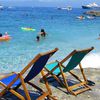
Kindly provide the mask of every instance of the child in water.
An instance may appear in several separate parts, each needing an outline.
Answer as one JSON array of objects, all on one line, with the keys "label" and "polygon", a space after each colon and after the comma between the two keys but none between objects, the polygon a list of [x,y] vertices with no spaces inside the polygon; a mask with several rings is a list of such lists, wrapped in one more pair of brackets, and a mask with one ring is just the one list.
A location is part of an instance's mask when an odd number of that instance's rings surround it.
[{"label": "child in water", "polygon": [[40,37],[38,35],[36,38],[37,41],[40,41]]}]

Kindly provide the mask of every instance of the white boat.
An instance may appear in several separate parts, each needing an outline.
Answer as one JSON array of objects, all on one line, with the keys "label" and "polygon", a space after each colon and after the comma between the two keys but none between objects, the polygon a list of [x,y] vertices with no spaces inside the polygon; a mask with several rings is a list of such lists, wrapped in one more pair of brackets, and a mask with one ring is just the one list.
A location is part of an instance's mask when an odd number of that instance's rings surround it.
[{"label": "white boat", "polygon": [[60,7],[57,9],[62,10],[72,10],[72,7],[70,6],[66,6],[68,7],[64,7],[60,8]]},{"label": "white boat", "polygon": [[91,16],[87,16],[88,19],[94,19],[96,17]]},{"label": "white boat", "polygon": [[73,7],[69,6],[68,5],[67,10],[72,10],[72,8]]},{"label": "white boat", "polygon": [[95,3],[91,3],[87,5],[83,5],[82,8],[85,9],[98,8],[100,8],[100,6],[99,6],[94,2]]},{"label": "white boat", "polygon": [[4,8],[1,4],[0,6],[0,10],[2,10]]}]

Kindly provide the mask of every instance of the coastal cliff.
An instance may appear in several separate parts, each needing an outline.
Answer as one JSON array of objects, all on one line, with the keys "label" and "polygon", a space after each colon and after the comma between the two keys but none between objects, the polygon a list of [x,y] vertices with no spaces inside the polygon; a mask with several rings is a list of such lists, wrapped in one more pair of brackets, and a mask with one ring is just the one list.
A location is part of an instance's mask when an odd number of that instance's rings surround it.
[{"label": "coastal cliff", "polygon": [[90,15],[95,16],[100,16],[100,11],[88,11],[84,13]]}]

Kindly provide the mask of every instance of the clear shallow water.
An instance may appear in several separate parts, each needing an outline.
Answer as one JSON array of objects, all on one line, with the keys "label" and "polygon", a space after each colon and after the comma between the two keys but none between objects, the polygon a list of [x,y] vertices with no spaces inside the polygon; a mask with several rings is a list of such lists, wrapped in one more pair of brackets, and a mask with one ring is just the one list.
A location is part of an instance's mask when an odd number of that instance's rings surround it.
[{"label": "clear shallow water", "polygon": [[[54,56],[51,60],[56,59],[61,59],[64,57],[73,50],[76,49],[80,49],[87,48],[93,46],[95,47],[95,51],[94,49],[93,53],[99,56],[100,48],[100,40],[97,40],[98,36],[100,33],[100,17],[96,17],[96,18],[92,20],[88,19],[82,20],[77,19],[76,17],[82,15],[82,13],[86,11],[87,10],[75,8],[71,11],[62,10],[58,10],[55,8],[13,8],[11,9],[6,9],[2,11],[0,11],[0,32],[3,33],[7,31],[12,37],[12,39],[10,41],[6,42],[0,42],[0,72],[4,72],[19,71],[25,67],[28,63],[37,53],[42,52],[53,49],[53,48],[57,47],[60,49],[59,50]],[[44,28],[48,34],[44,40],[43,38],[39,41],[41,42],[36,42],[36,37],[39,32],[41,28]],[[32,27],[36,29],[36,31],[34,32],[26,32],[21,30],[21,27]],[[91,58],[95,58],[94,56]]]}]

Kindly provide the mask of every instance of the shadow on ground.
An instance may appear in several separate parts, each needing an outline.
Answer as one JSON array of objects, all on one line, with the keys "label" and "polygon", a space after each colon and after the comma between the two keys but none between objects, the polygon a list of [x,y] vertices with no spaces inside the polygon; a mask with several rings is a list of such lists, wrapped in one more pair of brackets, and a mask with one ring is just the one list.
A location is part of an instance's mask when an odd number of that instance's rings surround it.
[{"label": "shadow on ground", "polygon": [[[0,98],[0,100],[19,100],[19,98],[18,98],[9,92],[10,93],[8,93],[4,96]],[[32,100],[36,100],[41,94],[37,91],[32,91],[34,90],[30,91],[29,92],[31,99]],[[19,89],[16,91],[26,98],[23,90],[21,89]]]}]

